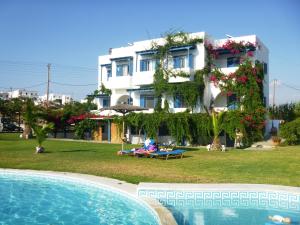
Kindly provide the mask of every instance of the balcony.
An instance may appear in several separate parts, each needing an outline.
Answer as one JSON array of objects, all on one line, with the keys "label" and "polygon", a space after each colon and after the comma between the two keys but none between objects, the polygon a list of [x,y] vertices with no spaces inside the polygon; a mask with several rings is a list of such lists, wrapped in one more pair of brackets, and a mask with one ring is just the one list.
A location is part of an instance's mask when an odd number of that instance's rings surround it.
[{"label": "balcony", "polygon": [[118,89],[131,88],[133,84],[132,85],[132,81],[133,77],[128,75],[129,76],[121,76],[113,77],[109,77],[108,80],[104,81],[103,82],[106,88],[111,89]]},{"label": "balcony", "polygon": [[153,84],[154,80],[154,71],[144,71],[142,72],[138,72],[134,73],[134,75],[132,77],[132,85],[136,86],[147,85]]}]

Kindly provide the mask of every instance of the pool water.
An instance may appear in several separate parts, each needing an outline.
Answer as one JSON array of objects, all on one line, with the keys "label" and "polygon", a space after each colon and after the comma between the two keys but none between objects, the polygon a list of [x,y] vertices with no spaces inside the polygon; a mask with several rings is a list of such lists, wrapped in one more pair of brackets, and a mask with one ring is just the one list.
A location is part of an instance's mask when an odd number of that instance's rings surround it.
[{"label": "pool water", "polygon": [[118,224],[138,225],[149,224],[154,225],[158,224],[156,215],[144,204],[119,192],[111,191],[106,189],[69,180],[50,178],[43,176],[34,176],[4,173],[0,175],[0,225],[7,225],[28,224],[32,225],[45,224],[61,224],[65,225],[70,224],[75,225]]},{"label": "pool water", "polygon": [[[177,201],[161,201],[172,213],[175,219],[179,225],[279,225],[284,223],[273,222],[267,218],[270,216],[279,215],[285,217],[289,217],[292,221],[291,225],[300,225],[300,211],[287,210],[269,209],[260,208],[260,209],[248,207],[247,208],[229,207],[218,207],[214,208],[210,206],[215,206],[219,204],[219,200],[211,200],[207,199],[211,205],[204,208],[203,205],[191,204],[190,200],[181,201],[179,205]],[[239,205],[239,202],[244,202],[248,200],[243,199],[232,199],[231,201]]]}]

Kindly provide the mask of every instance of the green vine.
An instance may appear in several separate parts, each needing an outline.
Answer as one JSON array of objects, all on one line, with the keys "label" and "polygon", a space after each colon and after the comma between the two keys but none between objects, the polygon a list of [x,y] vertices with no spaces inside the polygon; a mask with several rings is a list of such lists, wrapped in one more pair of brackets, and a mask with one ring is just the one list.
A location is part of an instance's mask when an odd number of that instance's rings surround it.
[{"label": "green vine", "polygon": [[198,99],[202,98],[203,94],[204,86],[203,80],[195,80],[182,83],[174,83],[172,84],[168,82],[170,77],[178,77],[176,76],[187,78],[191,77],[191,74],[186,73],[182,71],[175,71],[167,68],[168,60],[171,56],[171,49],[175,47],[194,45],[198,44],[203,42],[203,39],[198,37],[192,38],[186,33],[180,32],[176,33],[167,34],[165,38],[165,42],[162,46],[156,43],[152,43],[152,50],[156,51],[155,57],[159,62],[156,68],[154,76],[154,88],[155,96],[158,100],[155,110],[159,112],[162,111],[161,103],[163,94],[167,94],[171,96],[181,95],[183,98],[188,108],[192,109],[196,107]]}]

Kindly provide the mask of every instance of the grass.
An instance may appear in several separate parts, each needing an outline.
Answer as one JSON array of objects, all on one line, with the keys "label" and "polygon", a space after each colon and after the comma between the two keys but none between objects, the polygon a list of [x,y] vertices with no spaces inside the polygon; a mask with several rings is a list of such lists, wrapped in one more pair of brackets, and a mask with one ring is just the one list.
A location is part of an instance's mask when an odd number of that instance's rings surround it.
[{"label": "grass", "polygon": [[[280,147],[271,151],[254,151],[232,150],[225,153],[221,152],[208,152],[204,149],[189,149],[186,153],[184,159],[174,159],[166,160],[143,158],[138,158],[126,156],[117,156],[116,152],[120,149],[120,145],[116,144],[106,144],[79,142],[72,142],[53,140],[49,140],[44,143],[46,150],[46,154],[34,154],[36,145],[36,140],[23,140],[18,138],[16,134],[0,134],[0,168],[7,168],[62,171],[91,174],[119,179],[132,183],[147,182],[214,183],[254,183],[273,184],[293,186],[300,186],[300,146]],[[126,145],[129,148],[133,146]]]}]

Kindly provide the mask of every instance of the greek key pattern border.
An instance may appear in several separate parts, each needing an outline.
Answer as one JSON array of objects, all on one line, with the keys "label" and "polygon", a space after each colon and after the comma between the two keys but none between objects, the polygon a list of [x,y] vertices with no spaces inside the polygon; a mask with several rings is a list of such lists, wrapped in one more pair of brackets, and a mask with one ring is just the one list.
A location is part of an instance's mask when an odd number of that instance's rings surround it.
[{"label": "greek key pattern border", "polygon": [[160,190],[138,189],[138,197],[145,197],[157,199],[159,201],[164,205],[167,205],[183,207],[186,206],[194,208],[222,208],[226,207],[237,208],[259,208],[266,209],[270,208],[272,209],[291,210],[300,211],[300,195],[284,192],[251,191],[180,191],[164,190]]}]

